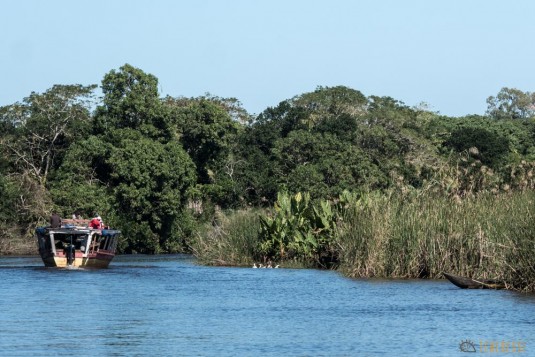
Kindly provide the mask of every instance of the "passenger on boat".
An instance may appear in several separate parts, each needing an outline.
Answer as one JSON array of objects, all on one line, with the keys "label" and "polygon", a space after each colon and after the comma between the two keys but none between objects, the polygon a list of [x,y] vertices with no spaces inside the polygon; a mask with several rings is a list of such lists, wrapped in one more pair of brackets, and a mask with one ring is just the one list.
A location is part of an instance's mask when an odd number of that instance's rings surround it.
[{"label": "passenger on boat", "polygon": [[61,226],[61,217],[54,211],[51,216],[50,219],[50,227],[53,228],[60,228]]},{"label": "passenger on boat", "polygon": [[89,227],[93,229],[102,229],[103,227],[103,225],[102,220],[98,214],[96,214],[95,213],[94,218],[92,218],[89,224]]}]

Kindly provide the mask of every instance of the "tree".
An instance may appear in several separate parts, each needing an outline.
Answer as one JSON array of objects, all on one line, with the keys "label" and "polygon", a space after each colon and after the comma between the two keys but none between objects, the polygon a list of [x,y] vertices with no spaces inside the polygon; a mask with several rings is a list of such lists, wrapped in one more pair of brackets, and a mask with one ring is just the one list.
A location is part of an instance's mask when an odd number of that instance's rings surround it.
[{"label": "tree", "polygon": [[125,63],[118,71],[114,70],[105,75],[102,81],[102,90],[104,94],[103,105],[97,108],[96,118],[96,134],[101,134],[114,128],[128,128],[137,129],[149,136],[156,138],[163,137],[167,140],[173,134],[169,131],[168,114],[163,106],[158,93],[158,80],[154,75],[145,73],[141,70]]},{"label": "tree", "polygon": [[68,85],[56,85],[42,94],[33,93],[22,102],[0,108],[0,119],[10,130],[7,136],[2,136],[2,143],[7,155],[21,173],[25,173],[35,179],[43,186],[45,185],[50,171],[60,165],[62,156],[71,144],[88,133],[90,126],[90,109],[92,102],[94,86]]},{"label": "tree", "polygon": [[183,213],[188,197],[188,192],[195,182],[195,171],[193,162],[178,142],[174,141],[165,144],[145,137],[138,132],[131,129],[120,129],[115,132],[116,145],[112,148],[110,157],[105,161],[111,170],[109,183],[114,193],[115,209],[121,221],[125,236],[128,241],[128,250],[147,253],[156,253],[160,251],[175,251],[179,248],[181,236],[177,222]]},{"label": "tree", "polygon": [[307,118],[307,124],[310,129],[319,122],[328,118],[335,118],[342,115],[357,116],[364,115],[367,111],[368,100],[361,92],[344,86],[328,87],[319,86],[314,92],[307,93],[294,97],[291,101],[292,105],[297,107],[306,108],[310,113]]},{"label": "tree", "polygon": [[307,191],[315,198],[334,198],[346,189],[358,190],[363,189],[374,189],[383,185],[384,178],[378,167],[371,162],[368,154],[349,142],[344,142],[334,135],[317,133],[302,130],[290,133],[287,137],[278,140],[273,149],[274,175],[280,187],[284,187],[290,192]]},{"label": "tree", "polygon": [[487,114],[495,119],[526,119],[535,116],[535,93],[523,92],[517,89],[504,87],[500,91],[495,97],[491,96],[487,98]]},{"label": "tree", "polygon": [[168,97],[163,101],[171,114],[173,127],[185,149],[195,164],[197,171],[197,186],[195,199],[202,201],[205,208],[211,203],[226,207],[238,205],[242,196],[236,180],[244,160],[236,153],[237,140],[244,127],[244,123],[249,121],[249,116],[236,99],[232,98],[222,98],[209,95],[196,98],[174,98]]},{"label": "tree", "polygon": [[77,210],[82,216],[87,218],[96,211],[105,216],[108,224],[115,224],[109,218],[112,211],[113,196],[109,184],[111,167],[105,162],[110,155],[113,145],[96,136],[90,136],[85,139],[77,142],[70,146],[61,165],[54,176],[54,180],[50,181],[50,192],[57,206],[64,208],[62,214],[71,214]]},{"label": "tree", "polygon": [[234,143],[240,127],[238,123],[232,119],[226,109],[218,103],[204,98],[198,99],[183,99],[180,101],[168,102],[168,105],[174,104],[178,109],[175,115],[178,129],[181,133],[180,139],[183,144],[185,149],[192,159],[196,166],[200,182],[204,184],[211,181],[211,173],[214,167],[219,160],[223,160],[228,156],[230,147]]},{"label": "tree", "polygon": [[499,168],[503,162],[504,158],[509,152],[509,141],[504,137],[498,134],[484,128],[472,127],[463,127],[456,130],[452,131],[450,138],[443,144],[447,147],[452,148],[458,153],[471,151],[476,158],[486,165],[495,168]]},{"label": "tree", "polygon": [[[0,197],[3,197],[0,201],[0,226],[4,227],[9,226],[13,226],[13,222],[15,221],[16,217],[15,207],[17,206],[18,199],[22,193],[21,193],[16,184],[16,183],[9,179],[9,177],[5,176],[0,168]],[[1,233],[0,238],[1,240]]]},{"label": "tree", "polygon": [[247,141],[247,145],[253,145],[257,147],[263,152],[268,154],[277,139],[285,137],[294,130],[307,129],[307,126],[309,111],[302,107],[296,107],[288,100],[280,102],[276,107],[270,107],[263,111],[249,127],[245,136]]}]

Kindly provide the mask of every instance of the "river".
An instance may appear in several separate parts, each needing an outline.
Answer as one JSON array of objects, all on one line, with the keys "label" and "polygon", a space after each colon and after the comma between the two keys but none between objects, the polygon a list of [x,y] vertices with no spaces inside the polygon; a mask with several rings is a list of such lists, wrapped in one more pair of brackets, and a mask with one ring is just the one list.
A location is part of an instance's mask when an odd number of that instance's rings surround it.
[{"label": "river", "polygon": [[462,290],[443,280],[352,280],[331,271],[296,269],[267,269],[208,267],[197,265],[192,256],[182,255],[161,256],[117,256],[107,270],[76,270],[44,268],[39,257],[0,257],[0,324],[0,356],[324,356],[466,356],[467,350],[489,355],[535,356],[535,296],[505,291],[477,290]]}]

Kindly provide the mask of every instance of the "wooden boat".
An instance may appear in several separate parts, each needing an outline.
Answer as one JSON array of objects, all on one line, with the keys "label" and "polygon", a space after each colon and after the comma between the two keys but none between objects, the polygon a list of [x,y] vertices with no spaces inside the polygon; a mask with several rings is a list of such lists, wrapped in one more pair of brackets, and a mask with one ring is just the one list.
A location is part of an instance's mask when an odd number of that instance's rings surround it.
[{"label": "wooden boat", "polygon": [[454,275],[443,272],[443,274],[450,282],[459,287],[465,289],[502,289],[506,288],[505,283],[490,279],[480,280],[464,277]]},{"label": "wooden boat", "polygon": [[114,257],[119,237],[121,233],[119,230],[107,229],[92,229],[88,227],[89,220],[71,220],[63,219],[61,228],[41,227],[36,228],[36,233],[40,255],[46,267],[69,267],[106,268]]}]

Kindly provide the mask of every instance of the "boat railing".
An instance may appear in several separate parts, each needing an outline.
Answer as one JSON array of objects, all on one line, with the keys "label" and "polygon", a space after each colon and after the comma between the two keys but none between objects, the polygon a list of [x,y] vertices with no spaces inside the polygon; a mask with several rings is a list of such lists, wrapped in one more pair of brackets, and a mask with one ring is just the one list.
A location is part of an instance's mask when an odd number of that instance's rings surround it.
[{"label": "boat railing", "polygon": [[90,222],[90,220],[88,219],[62,219],[62,226],[69,226],[84,227],[88,227]]}]

